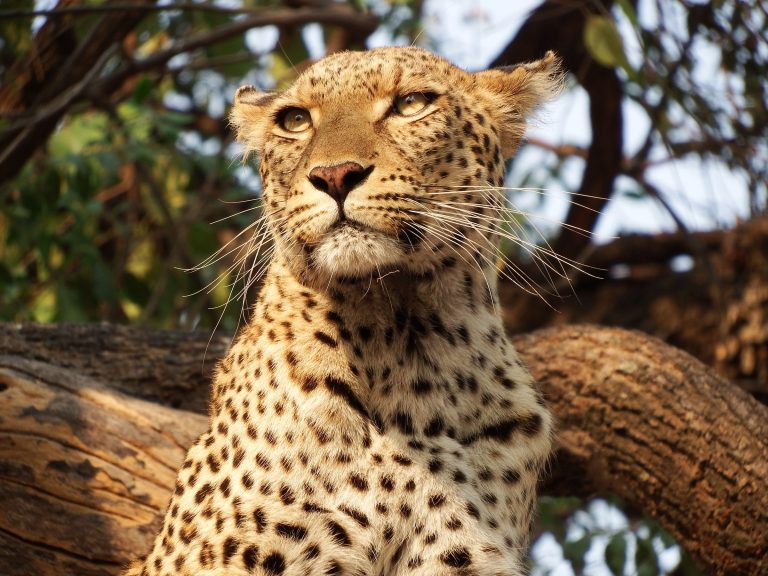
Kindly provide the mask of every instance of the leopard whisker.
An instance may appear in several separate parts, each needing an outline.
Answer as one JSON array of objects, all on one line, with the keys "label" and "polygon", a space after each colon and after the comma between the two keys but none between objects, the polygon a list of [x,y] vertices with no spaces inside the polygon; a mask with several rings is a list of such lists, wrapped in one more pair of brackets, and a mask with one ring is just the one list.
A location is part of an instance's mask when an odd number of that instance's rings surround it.
[{"label": "leopard whisker", "polygon": [[[535,187],[516,187],[485,185],[457,185],[435,184],[421,184],[421,188],[442,188],[443,192],[437,192],[434,194],[454,194],[458,191],[470,192],[482,190],[494,191],[531,192],[544,196],[553,193],[551,189]],[[568,191],[557,191],[571,197],[575,197],[604,200],[604,198],[600,196]]]},{"label": "leopard whisker", "polygon": [[[475,253],[482,258],[491,268],[496,269],[501,276],[506,278],[526,293],[536,296],[546,302],[546,299],[542,297],[538,289],[528,276],[523,273],[515,264],[508,260],[506,256],[487,238],[481,235],[488,245],[488,248],[502,261],[509,266],[511,271],[515,273],[515,277],[509,274],[505,268],[499,269],[498,263],[485,254],[482,246],[472,239],[468,237],[464,237],[467,243],[471,246],[476,248],[476,252],[473,253],[473,261]],[[456,227],[441,220],[441,225],[454,231],[460,230]],[[447,237],[442,237],[444,241],[453,243],[457,241],[452,239],[452,233]],[[492,300],[495,302],[495,297],[486,278],[486,283],[489,289]],[[464,249],[469,250],[466,246],[462,245]],[[481,272],[484,272],[481,267]]]},{"label": "leopard whisker", "polygon": [[[239,211],[229,215],[225,216],[213,221],[209,222],[209,224],[213,225],[238,216],[263,208],[263,204],[261,203],[256,206],[253,206]],[[263,215],[260,219],[266,219]]]},{"label": "leopard whisker", "polygon": [[270,214],[265,214],[255,220],[238,233],[225,244],[216,251],[194,266],[189,268],[180,268],[186,272],[192,272],[201,270],[221,260],[221,259],[238,250],[243,243],[238,244],[236,247],[227,251],[227,249],[232,243],[237,241],[239,238],[255,228],[260,229],[266,229],[265,225],[269,220],[276,223],[282,221],[284,217],[272,219]]},{"label": "leopard whisker", "polygon": [[[435,216],[434,212],[426,212],[425,215],[431,216],[433,221],[440,224],[445,231],[441,236],[434,228],[430,231],[453,249],[452,245],[457,244],[469,254],[472,261],[485,280],[492,302],[496,305],[494,292],[491,288],[484,271],[476,259],[475,254],[483,258],[490,267],[498,270],[497,262],[493,260],[484,253],[484,248],[474,240],[461,233],[459,228]],[[487,248],[506,264],[506,268],[500,270],[501,275],[527,293],[537,296],[546,302],[531,279],[502,253],[497,245],[481,234],[487,245]],[[465,243],[458,243],[455,239],[457,232],[475,251],[471,252]],[[514,278],[506,271],[507,267],[518,276],[518,278]],[[468,221],[459,223],[466,223],[472,227],[472,223]],[[471,264],[464,259],[465,263]]]},{"label": "leopard whisker", "polygon": [[[489,209],[502,215],[524,216],[528,221],[536,220],[550,224],[556,224],[563,228],[570,230],[586,238],[591,238],[594,236],[592,232],[583,228],[573,225],[555,220],[532,212],[521,210],[512,205],[512,207],[493,204],[488,204],[447,200],[429,200],[440,206],[463,206],[468,208]],[[478,214],[474,211],[473,214]]]},{"label": "leopard whisker", "polygon": [[[444,212],[438,212],[440,218],[447,218],[454,223],[466,225],[480,231],[486,232],[508,240],[522,248],[533,257],[536,258],[538,253],[543,253],[554,259],[568,264],[568,266],[579,272],[592,277],[598,277],[583,269],[587,266],[569,258],[559,255],[550,248],[543,247],[529,241],[523,239],[516,235],[508,233],[502,229],[481,224],[474,222],[465,214],[458,212],[452,214],[448,214]],[[565,279],[567,276],[555,269],[544,260],[540,261],[559,276]],[[435,217],[435,212],[417,212],[418,214]],[[492,223],[499,223],[493,219]],[[474,216],[476,214],[471,212],[469,213]]]}]

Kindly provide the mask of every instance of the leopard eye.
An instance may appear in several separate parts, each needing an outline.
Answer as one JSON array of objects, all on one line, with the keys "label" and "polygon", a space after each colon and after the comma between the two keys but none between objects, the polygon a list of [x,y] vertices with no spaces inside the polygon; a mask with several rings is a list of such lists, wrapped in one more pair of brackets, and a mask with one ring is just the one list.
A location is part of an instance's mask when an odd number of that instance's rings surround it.
[{"label": "leopard eye", "polygon": [[417,114],[423,110],[432,100],[428,94],[422,93],[412,93],[408,94],[402,95],[396,97],[393,104],[394,111],[403,116],[412,116]]},{"label": "leopard eye", "polygon": [[297,107],[287,109],[280,114],[279,121],[280,126],[287,131],[296,133],[305,131],[312,126],[310,113],[307,110]]}]

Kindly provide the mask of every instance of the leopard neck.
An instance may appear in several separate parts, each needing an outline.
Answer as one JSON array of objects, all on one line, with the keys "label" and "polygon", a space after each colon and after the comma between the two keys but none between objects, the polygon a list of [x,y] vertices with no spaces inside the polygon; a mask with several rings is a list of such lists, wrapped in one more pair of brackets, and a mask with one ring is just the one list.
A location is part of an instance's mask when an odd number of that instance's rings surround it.
[{"label": "leopard neck", "polygon": [[[482,296],[495,288],[477,272],[450,265],[431,278],[391,274],[380,279],[341,280],[320,288],[305,285],[279,261],[273,263],[249,325],[242,331],[228,358],[229,362],[248,364],[255,355],[261,368],[259,386],[292,390],[299,403],[322,401],[322,410],[312,403],[314,419],[333,414],[335,425],[339,425],[339,414],[346,414],[350,432],[361,429],[359,417],[383,431],[394,427],[407,434],[422,430],[434,430],[435,424],[428,416],[439,405],[445,425],[469,431],[471,415],[455,408],[460,405],[474,411],[481,398],[491,395],[498,396],[497,384],[526,378],[503,332],[501,321],[491,298]],[[222,387],[219,394],[214,390],[214,406],[223,404],[230,394]],[[463,394],[471,401],[462,401]]]}]

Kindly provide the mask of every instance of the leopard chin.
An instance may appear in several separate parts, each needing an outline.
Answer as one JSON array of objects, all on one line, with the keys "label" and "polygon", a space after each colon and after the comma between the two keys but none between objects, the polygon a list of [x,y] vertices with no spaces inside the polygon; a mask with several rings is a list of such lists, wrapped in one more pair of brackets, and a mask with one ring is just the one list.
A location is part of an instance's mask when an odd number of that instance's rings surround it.
[{"label": "leopard chin", "polygon": [[353,278],[366,277],[395,268],[401,263],[405,255],[401,244],[397,239],[378,231],[351,223],[345,223],[336,227],[311,250],[311,260],[313,269],[329,277],[346,277]]}]

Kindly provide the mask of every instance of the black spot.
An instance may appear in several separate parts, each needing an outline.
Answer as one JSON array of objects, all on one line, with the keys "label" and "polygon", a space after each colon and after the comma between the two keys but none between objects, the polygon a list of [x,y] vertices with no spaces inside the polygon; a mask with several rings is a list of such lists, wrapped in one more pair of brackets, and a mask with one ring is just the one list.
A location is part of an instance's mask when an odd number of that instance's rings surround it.
[{"label": "black spot", "polygon": [[453,336],[447,328],[437,313],[432,313],[429,317],[429,321],[434,331],[446,340],[451,344],[455,344],[455,340]]},{"label": "black spot", "polygon": [[520,420],[516,419],[510,419],[491,426],[486,426],[479,431],[466,438],[461,440],[462,445],[469,445],[481,439],[491,439],[504,442],[508,441],[512,434],[521,424]]},{"label": "black spot", "polygon": [[358,327],[358,334],[364,342],[369,342],[372,337],[372,331],[370,327],[364,325]]},{"label": "black spot", "polygon": [[389,525],[385,525],[383,532],[384,539],[389,543],[392,539],[394,535],[394,529]]},{"label": "black spot", "polygon": [[310,560],[317,558],[320,554],[320,547],[316,544],[312,544],[307,547],[304,551],[303,555],[305,559]]},{"label": "black spot", "polygon": [[531,437],[539,433],[542,427],[542,418],[540,414],[535,413],[523,418],[521,422],[521,430],[526,436]]},{"label": "black spot", "polygon": [[352,473],[349,478],[349,483],[355,488],[360,491],[367,491],[369,487],[367,481],[365,477],[361,475],[356,473]]},{"label": "black spot", "polygon": [[319,383],[317,379],[312,376],[307,376],[304,380],[301,387],[304,392],[309,393],[317,387]]},{"label": "black spot", "polygon": [[243,552],[242,556],[244,565],[247,570],[251,570],[254,569],[258,561],[258,547],[255,545],[248,545]]},{"label": "black spot", "polygon": [[520,473],[513,469],[506,469],[503,474],[502,477],[504,481],[510,484],[514,484],[520,481],[521,478]]},{"label": "black spot", "polygon": [[398,412],[393,415],[393,424],[404,434],[408,435],[412,435],[414,432],[412,420],[410,415],[402,412]]},{"label": "black spot", "polygon": [[429,497],[428,502],[428,506],[431,508],[439,508],[444,504],[446,500],[446,496],[443,494],[434,494]]},{"label": "black spot", "polygon": [[326,318],[331,322],[338,325],[342,325],[343,323],[341,316],[336,312],[334,311],[328,311],[326,314]]},{"label": "black spot", "polygon": [[494,505],[497,503],[498,499],[496,495],[491,493],[484,493],[482,497],[483,501],[489,504]]},{"label": "black spot", "polygon": [[255,457],[255,461],[257,465],[265,470],[269,471],[271,467],[271,464],[268,458],[262,453],[257,453]]},{"label": "black spot", "polygon": [[369,520],[367,516],[362,512],[358,510],[345,505],[341,505],[338,509],[355,520],[361,527],[366,528],[369,526]]},{"label": "black spot", "polygon": [[339,524],[332,520],[328,520],[327,526],[333,540],[338,544],[344,546],[351,546],[351,540],[346,530]]},{"label": "black spot", "polygon": [[331,336],[324,332],[320,331],[316,331],[314,334],[315,338],[324,344],[332,348],[336,348],[338,346],[338,342]]},{"label": "black spot", "polygon": [[277,523],[275,526],[275,531],[279,536],[296,541],[301,541],[305,539],[307,535],[307,529],[300,525],[284,523]]},{"label": "black spot", "polygon": [[239,542],[233,537],[228,537],[225,541],[223,547],[223,561],[226,565],[232,557],[236,554],[239,546]]},{"label": "black spot", "polygon": [[213,488],[210,483],[206,483],[199,489],[195,495],[195,503],[199,504],[209,495],[213,492]]},{"label": "black spot", "polygon": [[412,465],[412,460],[408,457],[404,455],[400,454],[392,454],[392,460],[396,463],[406,467]]},{"label": "black spot", "polygon": [[295,503],[295,496],[293,490],[287,485],[283,484],[280,489],[280,498],[284,505],[289,505]]},{"label": "black spot", "polygon": [[266,572],[270,574],[274,574],[278,575],[283,573],[285,569],[285,560],[281,553],[273,552],[264,558],[262,565]]},{"label": "black spot", "polygon": [[456,568],[463,568],[469,566],[471,563],[471,556],[468,550],[462,547],[463,548],[456,548],[445,552],[440,556],[440,560],[447,565]]},{"label": "black spot", "polygon": [[345,399],[350,406],[365,418],[370,419],[366,408],[353,392],[350,385],[342,380],[328,375],[325,380],[325,386],[330,392]]},{"label": "black spot", "polygon": [[257,532],[260,533],[264,532],[265,528],[267,524],[266,516],[264,512],[261,508],[256,508],[253,513],[253,516],[256,527]]},{"label": "black spot", "polygon": [[428,437],[433,437],[438,435],[443,432],[444,426],[444,422],[441,416],[437,416],[430,421],[424,430],[424,434]]},{"label": "black spot", "polygon": [[411,383],[411,388],[414,393],[418,395],[422,395],[426,394],[430,392],[432,388],[432,384],[428,380],[424,379],[420,379]]}]

